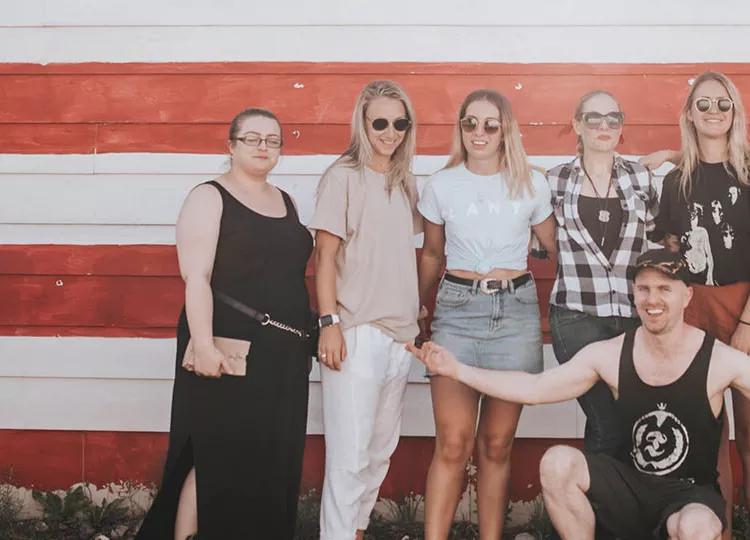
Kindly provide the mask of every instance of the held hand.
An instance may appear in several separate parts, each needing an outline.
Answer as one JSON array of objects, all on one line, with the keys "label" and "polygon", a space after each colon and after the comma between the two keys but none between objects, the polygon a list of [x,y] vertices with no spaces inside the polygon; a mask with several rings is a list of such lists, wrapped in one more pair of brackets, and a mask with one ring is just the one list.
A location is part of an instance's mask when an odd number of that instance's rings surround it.
[{"label": "held hand", "polygon": [[346,358],[347,353],[346,349],[346,345],[340,325],[341,324],[334,324],[321,329],[318,347],[318,360],[329,368],[337,371],[341,369],[341,364]]},{"label": "held hand", "polygon": [[196,348],[194,356],[195,360],[194,366],[194,370],[197,375],[202,376],[217,378],[223,373],[227,373],[232,372],[223,354],[213,344],[205,348]]},{"label": "held hand", "polygon": [[750,326],[741,323],[739,323],[731,339],[730,344],[732,347],[741,351],[746,354],[750,354]]},{"label": "held hand", "polygon": [[647,155],[643,156],[638,160],[640,164],[652,170],[656,170],[657,169],[667,162],[673,162],[675,152],[671,150],[660,150]]},{"label": "held hand", "polygon": [[455,356],[448,350],[432,342],[425,342],[419,349],[412,343],[407,343],[406,348],[423,363],[424,363],[430,373],[434,375],[441,375],[456,379],[457,377],[459,364]]}]

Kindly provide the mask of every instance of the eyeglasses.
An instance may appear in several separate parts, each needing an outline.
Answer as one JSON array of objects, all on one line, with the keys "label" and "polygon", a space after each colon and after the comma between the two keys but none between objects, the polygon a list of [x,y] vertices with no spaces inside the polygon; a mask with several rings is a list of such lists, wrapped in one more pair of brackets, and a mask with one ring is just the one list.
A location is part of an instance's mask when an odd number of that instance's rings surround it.
[{"label": "eyeglasses", "polygon": [[[460,126],[463,132],[468,133],[474,133],[480,125],[479,119],[473,116],[466,116],[460,120]],[[483,124],[483,131],[488,134],[496,134],[501,128],[501,120],[494,118],[485,118]]]},{"label": "eyeglasses", "polygon": [[265,137],[261,137],[257,135],[244,135],[246,136],[232,138],[232,140],[241,142],[250,147],[259,147],[263,141],[268,148],[275,149],[281,148],[282,144],[282,140],[278,136],[272,135]]},{"label": "eyeglasses", "polygon": [[604,114],[592,111],[590,112],[585,112],[580,115],[586,128],[594,129],[599,128],[604,120],[609,129],[618,129],[622,127],[624,122],[624,114],[619,111],[614,111]]},{"label": "eyeglasses", "polygon": [[392,125],[394,130],[398,132],[403,132],[407,130],[411,125],[411,120],[405,117],[396,119],[392,122],[385,118],[376,118],[371,120],[371,125],[374,131],[383,131],[387,129],[389,125]]},{"label": "eyeglasses", "polygon": [[697,111],[704,113],[708,112],[713,104],[716,104],[718,111],[725,112],[732,110],[734,104],[731,99],[726,97],[716,98],[700,97],[694,101],[694,105]]}]

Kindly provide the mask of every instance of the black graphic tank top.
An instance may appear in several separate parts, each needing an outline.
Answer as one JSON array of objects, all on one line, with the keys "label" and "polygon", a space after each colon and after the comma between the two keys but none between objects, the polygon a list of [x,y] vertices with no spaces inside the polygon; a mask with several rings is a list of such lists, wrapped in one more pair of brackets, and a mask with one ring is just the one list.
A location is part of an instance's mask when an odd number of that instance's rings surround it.
[{"label": "black graphic tank top", "polygon": [[701,347],[686,371],[675,382],[660,386],[651,386],[642,381],[635,369],[633,360],[634,330],[625,334],[619,365],[619,396],[616,404],[620,419],[622,441],[631,441],[623,446],[619,458],[641,472],[653,475],[687,479],[694,483],[714,485],[718,476],[716,468],[723,416],[714,417],[707,394],[707,376],[715,338],[706,334]]}]

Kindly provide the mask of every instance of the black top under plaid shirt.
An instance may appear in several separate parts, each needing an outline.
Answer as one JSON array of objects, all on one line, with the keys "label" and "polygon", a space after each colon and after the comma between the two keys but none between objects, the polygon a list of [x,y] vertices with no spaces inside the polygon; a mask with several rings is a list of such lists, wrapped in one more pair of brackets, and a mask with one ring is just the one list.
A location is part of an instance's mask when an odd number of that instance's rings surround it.
[{"label": "black top under plaid shirt", "polygon": [[647,249],[646,233],[653,229],[655,216],[658,211],[658,196],[649,171],[644,166],[615,155],[612,177],[623,211],[619,245],[615,247],[608,260],[581,221],[578,209],[578,201],[585,176],[578,157],[569,163],[562,164],[548,171],[547,176],[552,195],[552,204],[558,227],[557,232],[558,262],[556,279],[550,298],[551,304],[597,316],[635,317],[632,288],[635,262],[638,256]]}]

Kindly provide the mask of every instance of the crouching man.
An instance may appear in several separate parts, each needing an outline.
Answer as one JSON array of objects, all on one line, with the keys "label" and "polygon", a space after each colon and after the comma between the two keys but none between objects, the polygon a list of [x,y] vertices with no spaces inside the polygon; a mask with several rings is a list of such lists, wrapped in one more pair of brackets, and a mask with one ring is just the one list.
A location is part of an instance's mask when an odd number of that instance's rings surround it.
[{"label": "crouching man", "polygon": [[570,362],[540,374],[483,370],[459,363],[451,352],[428,341],[420,349],[407,345],[433,374],[450,377],[493,397],[524,404],[552,403],[577,398],[601,379],[609,386],[615,398],[623,441],[628,441],[616,458],[599,454],[587,454],[569,446],[554,446],[544,454],[540,466],[543,498],[552,521],[564,540],[594,540],[595,521],[622,540],[653,538],[719,540],[723,529],[725,504],[717,485],[717,457],[722,427],[723,396],[727,387],[735,388],[750,398],[750,363],[746,355],[727,346],[698,329],[684,323],[683,313],[692,296],[685,264],[679,255],[665,250],[652,250],[641,255],[637,261],[634,291],[636,308],[643,324],[638,330],[584,347]]}]

